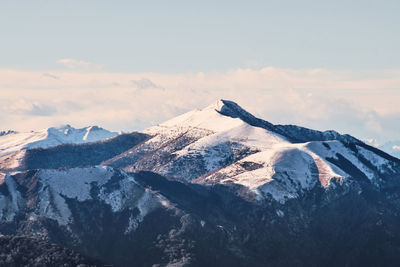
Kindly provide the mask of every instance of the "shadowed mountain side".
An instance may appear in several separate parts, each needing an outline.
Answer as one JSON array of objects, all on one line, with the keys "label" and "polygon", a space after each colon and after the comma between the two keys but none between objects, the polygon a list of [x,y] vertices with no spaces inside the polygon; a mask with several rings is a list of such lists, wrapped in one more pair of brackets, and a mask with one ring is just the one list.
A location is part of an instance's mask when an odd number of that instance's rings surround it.
[{"label": "shadowed mountain side", "polygon": [[[135,133],[123,134],[103,141],[81,144],[66,144],[48,148],[27,149],[19,165],[16,169],[18,170],[39,169],[56,168],[73,167],[96,165],[121,153],[135,146],[148,139],[149,135],[141,133]],[[4,166],[2,170],[7,170],[7,166]]]},{"label": "shadowed mountain side", "polygon": [[[31,221],[26,215],[41,190],[44,176],[49,170],[37,174],[30,172],[20,173],[10,177],[18,184],[14,187],[19,193],[15,193],[9,180],[7,184],[9,194],[3,194],[11,199],[17,194],[27,201],[26,208],[22,208],[13,222],[1,224],[0,232],[31,234],[36,232],[45,233],[51,241],[84,254],[118,266],[150,266],[154,264],[186,266],[376,266],[381,264],[385,266],[395,266],[400,259],[399,186],[393,191],[379,191],[370,183],[362,180],[340,185],[340,181],[332,181],[331,188],[325,189],[318,184],[301,198],[291,199],[284,204],[273,201],[252,202],[246,200],[240,192],[245,187],[216,184],[209,186],[171,181],[159,175],[148,172],[130,174],[139,184],[131,180],[132,189],[120,194],[127,196],[133,196],[139,193],[149,192],[160,201],[160,205],[142,217],[130,232],[125,232],[132,216],[140,215],[139,210],[143,207],[140,200],[136,205],[127,205],[127,209],[114,212],[107,202],[110,198],[99,199],[103,194],[110,191],[110,197],[124,188],[121,183],[130,179],[118,170],[101,186],[91,182],[90,197],[82,201],[73,195],[63,197],[73,219],[68,224],[69,230],[44,214]],[[51,186],[55,177],[61,175],[71,183],[80,183],[77,178],[88,179],[91,174],[93,179],[99,175],[90,172],[97,171],[104,174],[109,169],[97,168],[86,170],[51,170],[52,180],[47,180]],[[52,193],[58,192],[54,183]]]},{"label": "shadowed mountain side", "polygon": [[180,209],[191,216],[191,220],[185,220],[186,227],[179,237],[194,240],[194,247],[190,250],[191,258],[190,266],[201,266],[208,265],[231,266],[233,260],[235,266],[376,266],[382,264],[386,266],[395,266],[400,257],[397,252],[400,247],[400,224],[398,219],[400,210],[396,205],[400,198],[399,193],[377,191],[369,182],[361,181],[345,186],[340,186],[340,181],[335,181],[330,189],[325,189],[318,185],[302,198],[290,200],[284,205],[274,202],[257,204],[246,201],[232,187],[221,185],[207,186],[170,181],[159,175],[148,172],[140,172],[134,176],[142,184],[155,190],[169,199]]}]

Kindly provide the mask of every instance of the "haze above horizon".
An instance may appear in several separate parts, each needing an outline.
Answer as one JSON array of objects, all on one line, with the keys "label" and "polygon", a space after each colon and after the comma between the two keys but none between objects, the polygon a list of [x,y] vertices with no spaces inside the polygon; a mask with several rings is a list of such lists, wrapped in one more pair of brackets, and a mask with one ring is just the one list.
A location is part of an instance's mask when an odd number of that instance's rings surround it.
[{"label": "haze above horizon", "polygon": [[189,110],[206,106],[220,98],[233,100],[252,113],[273,123],[295,124],[320,130],[332,129],[364,139],[376,139],[380,142],[400,139],[400,34],[399,1],[337,1],[333,2],[311,1],[201,1],[75,1],[17,1],[0,2],[0,29],[2,34],[0,47],[0,129],[30,130],[70,123],[79,127],[96,124],[112,130],[139,130],[166,120]]}]

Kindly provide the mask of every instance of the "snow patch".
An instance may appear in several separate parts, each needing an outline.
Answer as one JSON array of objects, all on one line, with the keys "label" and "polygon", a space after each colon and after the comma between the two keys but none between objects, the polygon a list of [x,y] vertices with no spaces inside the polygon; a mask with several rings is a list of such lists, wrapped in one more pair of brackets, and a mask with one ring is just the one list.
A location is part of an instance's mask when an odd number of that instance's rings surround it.
[{"label": "snow patch", "polygon": [[159,195],[156,197],[150,189],[146,189],[138,201],[136,206],[140,213],[136,216],[131,215],[129,219],[128,225],[124,232],[126,234],[128,234],[133,231],[136,230],[139,225],[144,219],[145,216],[154,209],[161,204],[162,205],[168,202]]},{"label": "snow patch", "polygon": [[389,170],[394,171],[389,160],[385,159],[380,156],[376,154],[371,151],[359,146],[357,146],[357,149],[360,154],[366,159],[371,162],[374,166],[376,166],[380,173],[384,173],[385,171],[389,169]]},{"label": "snow patch", "polygon": [[278,209],[277,208],[276,213],[278,216],[279,217],[284,217],[284,212],[282,210]]},{"label": "snow patch", "polygon": [[[324,159],[331,158],[338,159],[337,154],[341,155],[351,162],[354,166],[362,172],[371,180],[375,179],[375,175],[374,171],[369,168],[363,163],[360,160],[353,151],[346,147],[339,141],[327,141],[325,142],[311,142],[307,143],[307,147],[321,158]],[[349,174],[345,174],[341,176],[349,177]],[[343,171],[337,170],[343,174]]]},{"label": "snow patch", "polygon": [[40,179],[44,186],[48,185],[47,186],[59,194],[60,194],[69,198],[75,198],[81,202],[85,200],[91,199],[90,193],[91,187],[91,183],[94,182],[99,186],[103,185],[111,178],[115,171],[111,168],[103,166],[95,166],[97,167],[85,168],[76,168],[64,170],[53,170],[49,169],[45,170],[41,170],[38,175],[39,175]]}]

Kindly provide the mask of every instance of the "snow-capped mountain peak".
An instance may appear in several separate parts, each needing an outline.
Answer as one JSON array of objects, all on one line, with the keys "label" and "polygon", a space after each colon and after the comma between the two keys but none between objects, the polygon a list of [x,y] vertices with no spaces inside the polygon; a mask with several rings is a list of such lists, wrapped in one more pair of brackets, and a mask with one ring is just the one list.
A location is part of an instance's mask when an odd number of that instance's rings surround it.
[{"label": "snow-capped mountain peak", "polygon": [[81,128],[75,128],[68,124],[57,127],[52,127],[38,131],[20,132],[8,131],[7,134],[0,135],[0,156],[7,155],[22,150],[30,148],[45,148],[62,144],[77,144],[89,142],[94,142],[116,136],[118,133],[106,130],[97,126],[92,126]]},{"label": "snow-capped mountain peak", "polygon": [[154,136],[127,153],[107,162],[111,166],[123,168],[128,171],[149,170],[175,179],[204,184],[235,184],[244,186],[260,198],[271,196],[278,201],[283,202],[287,199],[296,198],[317,185],[328,188],[332,179],[344,181],[353,175],[377,184],[381,173],[394,173],[391,163],[384,156],[377,154],[356,138],[331,130],[322,132],[293,125],[276,125],[254,116],[234,102],[227,100],[221,100],[200,110],[193,110],[145,131]]},{"label": "snow-capped mountain peak", "polygon": [[63,126],[57,127],[53,127],[46,129],[49,138],[50,137],[58,138],[62,143],[73,143],[78,144],[76,143],[92,142],[108,138],[117,135],[117,133],[111,132],[100,127],[96,126],[90,126],[78,129],[75,128],[68,124]]},{"label": "snow-capped mountain peak", "polygon": [[[214,132],[218,132],[225,131],[243,124],[243,121],[238,118],[234,118],[224,115],[221,111],[226,109],[223,101],[220,100],[215,103],[204,108],[199,110],[200,109],[193,110],[160,124],[159,127],[168,128],[173,127],[188,128],[186,127],[195,128],[199,128],[209,130]],[[148,130],[150,132],[157,131],[157,127],[153,127]]]},{"label": "snow-capped mountain peak", "polygon": [[265,120],[256,117],[231,100],[219,100],[214,103],[202,109],[196,109],[174,118],[154,127],[149,128],[144,132],[151,134],[156,134],[169,128],[181,129],[182,131],[189,128],[196,128],[208,130],[214,132],[219,132],[229,130],[244,124],[247,124],[256,127],[262,128],[280,135],[291,141],[291,142],[300,143],[308,141],[316,141],[339,140],[347,142],[358,142],[359,140],[349,135],[342,135],[333,130],[329,130],[322,132],[315,130],[308,129],[303,127],[292,125],[275,125]]}]

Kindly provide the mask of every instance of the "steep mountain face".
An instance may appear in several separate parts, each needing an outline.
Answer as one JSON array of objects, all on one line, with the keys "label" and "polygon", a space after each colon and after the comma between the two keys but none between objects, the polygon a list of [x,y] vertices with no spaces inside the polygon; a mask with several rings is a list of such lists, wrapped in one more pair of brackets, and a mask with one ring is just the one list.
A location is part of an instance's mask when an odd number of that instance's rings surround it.
[{"label": "steep mountain face", "polygon": [[[0,159],[0,234],[21,235],[47,240],[108,264],[120,266],[371,266],[396,266],[400,259],[400,160],[364,143],[353,137],[332,131],[322,132],[291,125],[275,125],[251,115],[234,102],[222,100],[204,109],[192,111],[140,133],[123,134],[97,142],[37,148],[25,147]],[[11,136],[16,133],[9,133],[2,136]]]}]

